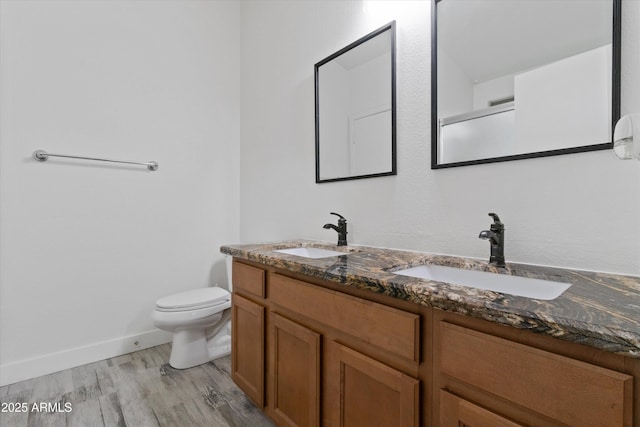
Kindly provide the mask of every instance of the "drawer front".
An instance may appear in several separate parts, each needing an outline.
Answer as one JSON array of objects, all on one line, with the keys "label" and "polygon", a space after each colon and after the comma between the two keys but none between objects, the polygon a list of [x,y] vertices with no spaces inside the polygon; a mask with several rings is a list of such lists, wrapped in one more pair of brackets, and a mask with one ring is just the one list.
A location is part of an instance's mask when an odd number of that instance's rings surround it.
[{"label": "drawer front", "polygon": [[298,312],[307,317],[348,334],[354,337],[412,362],[419,363],[419,315],[400,310],[312,285],[275,273],[270,275],[269,284],[269,297],[271,301],[285,308]]},{"label": "drawer front", "polygon": [[440,427],[524,427],[492,412],[471,403],[443,390],[440,390]]},{"label": "drawer front", "polygon": [[632,377],[621,373],[479,332],[445,322],[440,322],[440,366],[442,373],[487,391],[502,398],[569,425],[631,426]]},{"label": "drawer front", "polygon": [[233,291],[241,293],[246,293],[263,298],[265,297],[265,271],[259,268],[244,264],[234,260],[232,270],[232,277]]}]

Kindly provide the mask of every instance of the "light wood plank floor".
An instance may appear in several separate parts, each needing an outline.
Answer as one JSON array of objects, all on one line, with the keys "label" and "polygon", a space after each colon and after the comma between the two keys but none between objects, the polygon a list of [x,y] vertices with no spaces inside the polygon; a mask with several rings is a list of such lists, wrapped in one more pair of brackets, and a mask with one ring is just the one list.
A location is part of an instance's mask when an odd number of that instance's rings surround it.
[{"label": "light wood plank floor", "polygon": [[[201,426],[240,427],[274,427],[273,423],[258,410],[230,379],[230,357],[225,357],[200,366],[184,370],[173,369],[168,364],[170,344],[160,346],[97,362],[14,384],[0,387],[0,399],[3,409],[7,410],[16,403],[27,403],[29,411],[20,413],[0,412],[0,427],[76,426],[83,427],[116,426],[121,427],[155,427],[160,426],[197,427]],[[50,405],[41,411],[33,410],[33,403]]]}]

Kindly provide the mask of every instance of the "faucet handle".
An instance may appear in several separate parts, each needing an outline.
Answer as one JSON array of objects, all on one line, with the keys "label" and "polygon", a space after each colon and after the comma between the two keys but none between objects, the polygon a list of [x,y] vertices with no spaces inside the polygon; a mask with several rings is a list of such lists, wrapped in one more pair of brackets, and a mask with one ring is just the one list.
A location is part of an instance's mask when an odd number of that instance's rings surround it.
[{"label": "faucet handle", "polygon": [[333,215],[337,216],[342,220],[346,221],[346,218],[345,218],[341,215],[337,213],[333,212],[330,212],[331,215]]},{"label": "faucet handle", "polygon": [[489,213],[488,215],[492,217],[495,223],[501,223],[500,219],[497,214],[493,213]]},{"label": "faucet handle", "polygon": [[502,232],[504,229],[504,224],[500,221],[500,217],[492,212],[488,215],[492,218],[493,218],[493,224],[491,224],[491,230],[493,231],[497,231]]},{"label": "faucet handle", "polygon": [[500,217],[498,217],[498,215],[492,212],[488,215],[493,219],[493,224],[491,224],[491,231],[497,231],[502,232],[504,229],[504,224],[500,221]]}]

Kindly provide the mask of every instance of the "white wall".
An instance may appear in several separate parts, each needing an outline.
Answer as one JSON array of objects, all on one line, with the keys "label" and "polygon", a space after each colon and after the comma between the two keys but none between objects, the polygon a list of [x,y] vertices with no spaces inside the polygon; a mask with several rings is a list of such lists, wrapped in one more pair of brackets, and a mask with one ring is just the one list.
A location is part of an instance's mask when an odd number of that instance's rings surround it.
[{"label": "white wall", "polygon": [[[389,83],[391,80],[391,53],[387,52],[372,59],[351,69],[348,76],[349,80],[349,113],[352,114],[362,113],[378,107],[391,105],[391,89]],[[389,40],[390,36],[387,35],[386,39]],[[390,47],[390,41],[386,41]]]},{"label": "white wall", "polygon": [[438,116],[444,118],[466,113],[478,108],[474,104],[474,93],[475,87],[473,82],[451,58],[443,47],[439,47],[438,52],[439,59],[438,64],[439,75],[438,76],[438,86],[441,92],[448,96],[439,96],[438,101]]},{"label": "white wall", "polygon": [[[476,236],[490,225],[489,212],[497,212],[506,224],[506,260],[530,263],[640,275],[640,163],[615,159],[611,151],[605,151],[430,171],[430,19],[428,2],[395,2],[378,16],[364,14],[361,1],[327,2],[257,1],[243,3],[243,63],[241,175],[241,240],[249,242],[297,238],[307,238],[337,241],[334,231],[321,229],[323,224],[333,220],[329,211],[339,212],[348,218],[351,243],[394,247],[488,259],[489,244]],[[321,184],[314,184],[313,119],[313,63],[392,19],[397,19],[397,40],[398,176],[363,180]],[[622,114],[640,111],[639,27],[640,1],[624,0]],[[385,2],[374,2],[378,10]]]},{"label": "white wall", "polygon": [[[347,117],[349,112],[349,74],[338,61],[334,60],[324,64],[319,69],[319,81],[323,82],[319,95],[320,102],[318,114],[322,117],[319,128],[319,134],[322,142],[320,149],[320,179],[327,179],[349,176],[349,134]],[[336,158],[336,161],[329,161]]]},{"label": "white wall", "polygon": [[[1,1],[0,144],[0,385],[123,353],[167,341],[169,335],[155,331],[149,317],[156,299],[170,293],[226,281],[225,261],[218,249],[221,244],[238,241],[240,106],[239,3],[217,1]],[[36,148],[58,153],[160,162],[159,170],[152,173],[141,167],[117,166],[53,159],[41,164],[30,157]]]},{"label": "white wall", "polygon": [[515,101],[516,154],[596,144],[610,141],[611,133],[611,60],[612,50],[611,45],[606,45],[516,75],[514,79]]}]

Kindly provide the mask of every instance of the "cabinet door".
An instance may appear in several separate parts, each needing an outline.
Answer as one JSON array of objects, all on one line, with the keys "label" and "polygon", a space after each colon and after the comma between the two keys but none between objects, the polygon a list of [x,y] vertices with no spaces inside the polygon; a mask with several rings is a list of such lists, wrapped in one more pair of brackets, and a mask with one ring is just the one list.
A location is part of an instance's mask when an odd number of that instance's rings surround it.
[{"label": "cabinet door", "polygon": [[368,427],[372,426],[383,427],[413,427],[419,424],[419,381],[405,374],[347,347],[337,344],[337,362],[339,366],[339,373],[333,381],[339,381],[339,396],[333,396],[327,397],[337,403],[339,410],[336,415],[340,418],[331,424],[343,427]]},{"label": "cabinet door", "polygon": [[271,370],[273,377],[271,384],[271,396],[272,416],[279,426],[317,427],[320,423],[320,334],[272,312],[271,317]]},{"label": "cabinet door", "polygon": [[440,392],[440,427],[522,427],[522,425],[518,424],[485,409],[475,405],[452,394],[442,390]]},{"label": "cabinet door", "polygon": [[232,377],[234,381],[259,408],[264,407],[264,356],[265,308],[236,294],[233,294],[232,315]]}]

